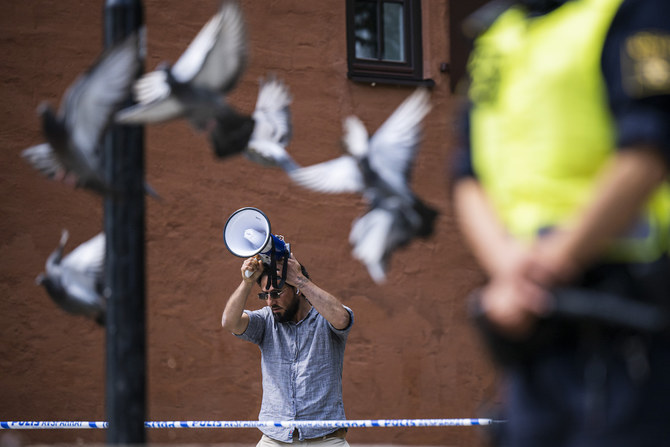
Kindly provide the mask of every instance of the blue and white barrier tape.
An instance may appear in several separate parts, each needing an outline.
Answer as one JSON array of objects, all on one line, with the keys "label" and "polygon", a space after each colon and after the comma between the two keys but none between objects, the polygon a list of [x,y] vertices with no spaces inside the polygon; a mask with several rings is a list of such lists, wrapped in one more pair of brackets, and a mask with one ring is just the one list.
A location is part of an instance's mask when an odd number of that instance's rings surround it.
[{"label": "blue and white barrier tape", "polygon": [[[244,428],[277,427],[299,428],[310,427],[356,428],[375,427],[425,427],[448,426],[472,426],[489,425],[499,421],[488,419],[381,419],[377,420],[335,420],[313,421],[148,421],[144,424],[146,428]],[[108,423],[103,421],[0,421],[0,429],[104,429],[108,427]]]}]

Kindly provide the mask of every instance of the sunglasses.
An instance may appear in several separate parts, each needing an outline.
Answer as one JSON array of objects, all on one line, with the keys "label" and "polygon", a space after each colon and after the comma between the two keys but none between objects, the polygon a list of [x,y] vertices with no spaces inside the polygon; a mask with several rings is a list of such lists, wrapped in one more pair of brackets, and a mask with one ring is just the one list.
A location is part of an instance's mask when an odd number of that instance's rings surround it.
[{"label": "sunglasses", "polygon": [[278,299],[285,290],[285,287],[284,289],[278,290],[273,290],[269,292],[259,292],[257,297],[261,300],[267,300],[268,296],[273,299]]}]

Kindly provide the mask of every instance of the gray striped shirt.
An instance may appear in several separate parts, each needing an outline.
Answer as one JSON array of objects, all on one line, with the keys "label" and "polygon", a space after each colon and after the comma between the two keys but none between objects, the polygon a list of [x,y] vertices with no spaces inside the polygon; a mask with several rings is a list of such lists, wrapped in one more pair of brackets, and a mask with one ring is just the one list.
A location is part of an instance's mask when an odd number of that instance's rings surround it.
[{"label": "gray striped shirt", "polygon": [[[345,418],[342,396],[342,376],[344,352],[348,334],[353,324],[353,311],[345,306],[350,315],[350,325],[344,330],[336,330],[313,306],[305,318],[299,322],[277,323],[269,306],[255,311],[244,310],[250,317],[249,325],[244,333],[237,337],[257,344],[261,351],[261,362],[263,394],[259,420],[340,420]],[[261,431],[273,439],[284,442],[293,442],[293,428],[279,427],[261,427]],[[300,440],[320,437],[332,432],[334,428],[299,428]]]}]

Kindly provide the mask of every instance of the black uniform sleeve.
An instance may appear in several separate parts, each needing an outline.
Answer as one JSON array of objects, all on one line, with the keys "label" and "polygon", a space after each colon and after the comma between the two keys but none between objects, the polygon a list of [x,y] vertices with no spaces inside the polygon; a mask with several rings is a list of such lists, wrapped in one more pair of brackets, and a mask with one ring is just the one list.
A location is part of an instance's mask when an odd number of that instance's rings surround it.
[{"label": "black uniform sleeve", "polygon": [[670,167],[670,2],[666,0],[624,0],[612,23],[603,49],[602,68],[606,83],[611,107],[617,127],[617,144],[620,149],[640,144],[650,144],[660,149]]},{"label": "black uniform sleeve", "polygon": [[470,108],[466,107],[461,112],[457,119],[456,132],[458,137],[456,146],[450,159],[451,164],[448,166],[449,176],[452,182],[460,179],[464,177],[475,177],[474,169],[472,164],[470,146],[470,121],[469,116]]}]

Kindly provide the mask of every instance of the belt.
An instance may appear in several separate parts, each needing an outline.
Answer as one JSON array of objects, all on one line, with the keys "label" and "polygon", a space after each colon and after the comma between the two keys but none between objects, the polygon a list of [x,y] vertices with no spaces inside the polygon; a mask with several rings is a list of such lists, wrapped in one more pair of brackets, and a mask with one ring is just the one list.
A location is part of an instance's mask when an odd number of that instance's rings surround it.
[{"label": "belt", "polygon": [[[344,439],[346,437],[347,429],[343,427],[335,431],[320,437],[305,439],[305,441],[321,440],[333,438],[340,438]],[[293,439],[299,439],[299,433],[297,427],[293,433]]]}]

